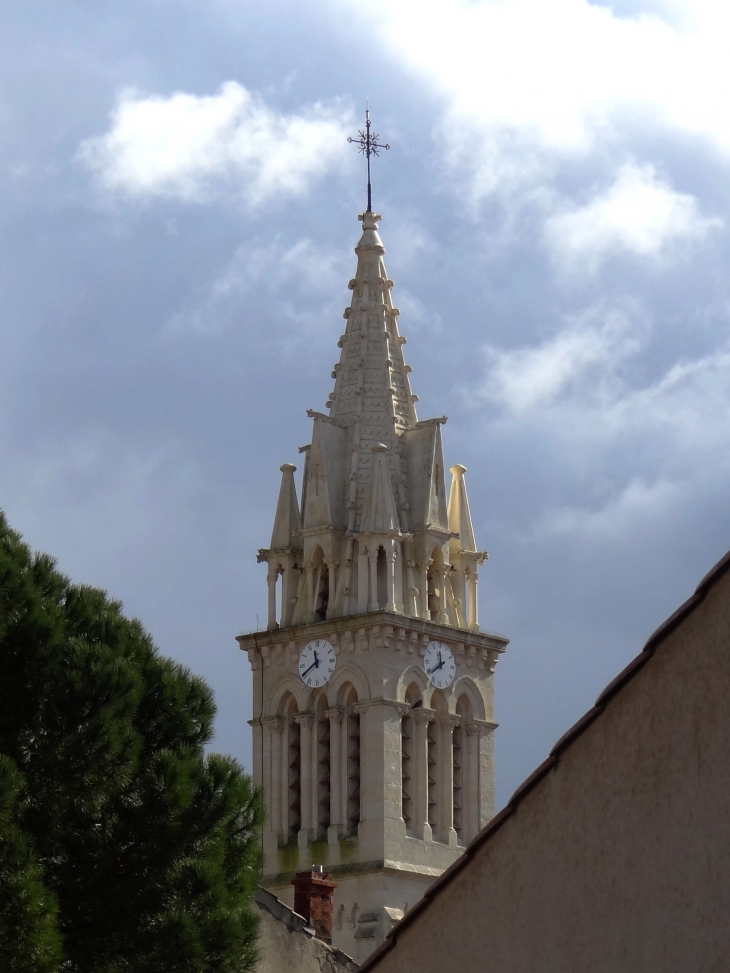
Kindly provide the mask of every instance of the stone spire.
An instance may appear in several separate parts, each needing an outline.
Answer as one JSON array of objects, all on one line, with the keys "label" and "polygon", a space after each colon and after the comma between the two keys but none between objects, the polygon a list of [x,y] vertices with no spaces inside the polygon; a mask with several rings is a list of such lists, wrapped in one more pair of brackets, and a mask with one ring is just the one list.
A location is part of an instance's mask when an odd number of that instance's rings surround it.
[{"label": "stone spire", "polygon": [[294,479],[295,465],[286,462],[280,468],[282,477],[270,548],[258,550],[258,561],[268,563],[268,614],[267,629],[278,629],[276,588],[278,580],[282,577],[281,594],[281,626],[286,627],[290,624],[297,599],[299,580],[298,566],[301,560],[302,549],[301,520]]},{"label": "stone spire", "polygon": [[462,479],[452,492],[452,508],[447,508],[441,428],[447,417],[418,421],[403,349],[406,339],[398,333],[398,310],[392,306],[392,284],[384,264],[385,248],[378,232],[378,215],[368,211],[360,216],[363,231],[356,247],[357,269],[349,285],[353,297],[344,313],[346,327],[338,342],[342,354],[332,373],[336,383],[326,402],[328,414],[308,410],[314,424],[311,444],[300,449],[305,454],[300,519],[291,465],[285,464],[271,548],[259,554],[269,565],[270,627],[275,624],[277,582],[282,575],[281,624],[300,624],[383,609],[454,626],[475,627],[476,566],[479,562]]},{"label": "stone spire", "polygon": [[346,328],[338,343],[342,350],[339,362],[334,369],[335,385],[327,403],[330,418],[346,431],[346,451],[354,453],[352,465],[356,480],[355,498],[348,496],[346,502],[354,500],[355,505],[349,518],[348,530],[359,530],[374,463],[372,447],[382,443],[387,449],[386,465],[397,502],[404,503],[406,498],[397,495],[404,471],[400,445],[401,434],[417,425],[415,405],[417,398],[411,392],[409,379],[410,367],[404,363],[403,349],[406,339],[399,335],[397,323],[399,311],[393,307],[391,292],[394,283],[388,278],[383,259],[385,248],[378,232],[379,216],[367,212],[359,217],[363,224],[363,232],[355,251],[358,257],[356,275],[348,284],[353,293],[350,305],[345,311]]}]

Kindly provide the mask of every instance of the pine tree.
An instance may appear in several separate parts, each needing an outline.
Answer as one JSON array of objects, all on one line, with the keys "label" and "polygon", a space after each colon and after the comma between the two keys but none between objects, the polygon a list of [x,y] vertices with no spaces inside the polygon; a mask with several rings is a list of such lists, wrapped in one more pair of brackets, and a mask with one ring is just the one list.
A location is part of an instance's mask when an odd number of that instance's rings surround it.
[{"label": "pine tree", "polygon": [[[255,959],[256,918],[249,905],[259,862],[257,832],[263,819],[260,796],[235,760],[203,751],[212,734],[215,709],[210,688],[182,667],[160,656],[139,622],[124,617],[121,606],[96,589],[71,584],[45,555],[33,555],[0,514],[0,753],[8,759],[7,784],[0,777],[0,793],[16,793],[24,780],[22,799],[6,798],[28,852],[29,879],[37,883],[34,901],[39,922],[44,904],[47,925],[33,934],[53,958],[53,928],[57,930],[63,953],[62,969],[71,973],[161,973],[236,973],[250,969]],[[55,968],[36,965],[38,973]]]},{"label": "pine tree", "polygon": [[41,869],[27,839],[17,825],[15,818],[17,808],[24,786],[24,781],[11,759],[0,754],[0,968],[5,973],[54,973],[60,966],[60,938],[57,927],[57,909],[55,900],[43,883]]}]

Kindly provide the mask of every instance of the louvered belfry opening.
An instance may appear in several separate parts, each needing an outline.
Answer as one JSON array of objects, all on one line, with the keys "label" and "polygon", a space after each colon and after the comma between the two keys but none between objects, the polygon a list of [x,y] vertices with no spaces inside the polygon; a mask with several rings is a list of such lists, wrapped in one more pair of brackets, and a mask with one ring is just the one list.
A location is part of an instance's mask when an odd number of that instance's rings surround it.
[{"label": "louvered belfry opening", "polygon": [[402,717],[401,730],[402,751],[401,756],[402,796],[401,802],[402,808],[402,815],[407,830],[412,830],[412,809],[413,805],[412,796],[412,752],[413,744],[412,717],[410,711]]},{"label": "louvered belfry opening", "polygon": [[406,698],[409,708],[402,718],[401,725],[401,770],[402,784],[401,793],[402,815],[407,831],[413,831],[414,795],[414,772],[415,768],[414,751],[414,742],[415,731],[412,713],[413,707],[421,702],[421,697],[417,686],[411,684],[406,693]]},{"label": "louvered belfry opening", "polygon": [[330,720],[325,714],[327,707],[327,699],[325,694],[321,693],[318,698],[316,709],[317,718],[316,727],[317,767],[317,795],[318,815],[317,826],[319,834],[326,834],[330,824],[330,790],[331,786],[330,773]]},{"label": "louvered belfry opening", "polygon": [[360,717],[354,708],[357,701],[357,693],[353,686],[348,692],[345,703],[345,709],[347,769],[347,830],[351,833],[357,833],[357,828],[360,820]]},{"label": "louvered belfry opening", "polygon": [[324,560],[324,554],[321,547],[316,547],[313,557],[313,569],[315,573],[314,583],[315,585],[315,600],[314,613],[317,619],[321,621],[326,620],[329,602],[329,571],[327,563]]},{"label": "louvered belfry opening", "polygon": [[292,696],[286,707],[286,728],[288,780],[287,795],[288,799],[287,812],[288,834],[290,838],[297,836],[301,826],[301,793],[300,789],[301,769],[300,728],[295,718],[297,707],[296,700]]},{"label": "louvered belfry opening", "polygon": [[456,711],[461,720],[455,727],[453,731],[453,745],[452,749],[453,771],[453,826],[459,840],[464,838],[463,815],[464,793],[464,762],[465,758],[464,739],[464,723],[467,718],[468,698],[462,695],[457,702]]},{"label": "louvered belfry opening", "polygon": [[435,832],[437,827],[438,799],[438,726],[433,721],[428,724],[427,737],[427,783],[428,805],[428,823]]},{"label": "louvered belfry opening", "polygon": [[385,550],[379,545],[377,553],[377,564],[376,568],[377,578],[377,600],[380,608],[384,608],[388,601],[387,586],[387,562]]}]

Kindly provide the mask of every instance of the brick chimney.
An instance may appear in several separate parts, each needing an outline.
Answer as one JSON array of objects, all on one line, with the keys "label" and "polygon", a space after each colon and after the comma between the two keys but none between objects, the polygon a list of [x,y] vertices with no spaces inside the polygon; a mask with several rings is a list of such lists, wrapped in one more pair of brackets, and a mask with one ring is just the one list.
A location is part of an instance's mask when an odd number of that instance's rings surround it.
[{"label": "brick chimney", "polygon": [[322,865],[313,865],[310,871],[298,872],[292,882],[295,889],[294,910],[306,919],[310,927],[314,929],[316,937],[328,944],[332,944],[333,914],[333,897],[337,884],[332,879],[332,875],[324,873]]}]

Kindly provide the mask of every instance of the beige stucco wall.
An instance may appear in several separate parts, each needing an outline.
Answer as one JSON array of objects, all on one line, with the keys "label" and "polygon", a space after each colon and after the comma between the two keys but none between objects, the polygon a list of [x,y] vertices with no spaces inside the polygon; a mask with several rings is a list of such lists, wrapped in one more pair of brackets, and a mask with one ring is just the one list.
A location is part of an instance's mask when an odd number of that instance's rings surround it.
[{"label": "beige stucco wall", "polygon": [[398,931],[395,946],[373,967],[379,973],[477,973],[627,973],[694,973],[728,970],[730,958],[730,573],[720,577],[702,602],[657,647],[652,658],[607,704],[603,713],[567,747],[554,769],[518,802],[515,813],[476,851],[470,862],[411,924]]},{"label": "beige stucco wall", "polygon": [[[433,868],[431,878],[416,874],[410,876],[403,870],[381,868],[371,873],[338,876],[334,897],[333,943],[359,963],[364,961],[383,940],[404,913],[420,899],[438,872]],[[281,901],[293,909],[294,902],[294,887],[290,884],[271,889]]]},{"label": "beige stucco wall", "polygon": [[258,940],[259,959],[256,966],[256,973],[355,973],[357,965],[341,951],[330,947],[306,932],[306,921],[282,903],[271,893],[258,888],[253,899],[260,918]]}]

